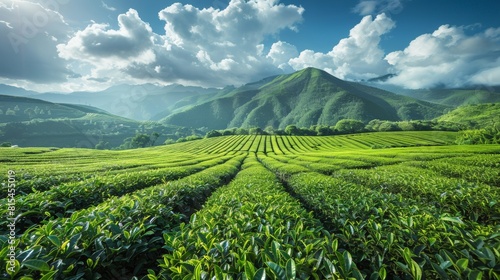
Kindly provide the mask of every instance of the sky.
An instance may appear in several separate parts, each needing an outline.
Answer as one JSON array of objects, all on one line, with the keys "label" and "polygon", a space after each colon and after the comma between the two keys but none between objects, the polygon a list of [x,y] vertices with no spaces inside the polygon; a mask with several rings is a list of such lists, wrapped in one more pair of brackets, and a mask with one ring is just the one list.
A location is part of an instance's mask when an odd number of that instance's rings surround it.
[{"label": "sky", "polygon": [[308,67],[316,67],[342,79],[355,81],[364,80],[390,74],[397,74],[386,82],[411,89],[481,85],[500,85],[500,0],[341,0],[316,1],[294,0],[188,0],[179,2],[163,0],[0,0],[0,83],[40,92],[98,91],[115,85],[152,83],[161,85],[178,84],[211,87],[237,86],[273,75],[290,73]]}]

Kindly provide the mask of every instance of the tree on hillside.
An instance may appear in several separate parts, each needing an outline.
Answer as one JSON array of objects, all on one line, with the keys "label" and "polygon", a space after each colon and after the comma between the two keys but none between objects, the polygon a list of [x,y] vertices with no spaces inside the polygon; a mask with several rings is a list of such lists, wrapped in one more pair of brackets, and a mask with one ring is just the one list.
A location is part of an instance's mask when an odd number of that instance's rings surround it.
[{"label": "tree on hillside", "polygon": [[415,127],[413,123],[409,121],[404,121],[397,123],[398,127],[402,130],[405,131],[414,131],[415,129]]},{"label": "tree on hillside", "polygon": [[138,134],[132,138],[131,143],[132,148],[143,148],[148,146],[151,142],[151,138],[149,135],[143,134]]},{"label": "tree on hillside", "polygon": [[169,139],[171,138],[167,139],[164,141],[164,145],[169,145],[175,143],[175,140],[173,139]]},{"label": "tree on hillside", "polygon": [[379,119],[374,119],[370,121],[369,121],[365,128],[366,129],[370,131],[379,131],[379,129],[380,125],[385,121],[383,121]]},{"label": "tree on hillside", "polygon": [[102,139],[97,145],[96,143],[95,149],[103,150],[106,149],[110,149],[110,147],[109,142],[104,142]]},{"label": "tree on hillside", "polygon": [[285,129],[285,133],[287,133],[289,135],[298,135],[299,131],[300,130],[296,127],[298,126],[292,125],[288,125]]},{"label": "tree on hillside", "polygon": [[219,131],[215,130],[212,130],[208,132],[207,133],[205,136],[205,138],[209,138],[214,137],[222,136],[222,135]]},{"label": "tree on hillside", "polygon": [[401,130],[399,126],[395,123],[393,122],[387,121],[382,123],[381,123],[378,129],[380,131],[394,131]]},{"label": "tree on hillside", "polygon": [[10,142],[4,142],[0,144],[0,147],[11,147],[12,145],[12,143]]},{"label": "tree on hillside", "polygon": [[261,128],[257,127],[253,127],[249,129],[249,134],[252,135],[260,135],[264,134],[264,132]]},{"label": "tree on hillside", "polygon": [[265,132],[272,135],[275,132],[273,126],[267,126],[264,130]]},{"label": "tree on hillside", "polygon": [[238,135],[248,135],[248,130],[247,130],[243,128],[238,128],[235,130],[235,134]]},{"label": "tree on hillside", "polygon": [[232,135],[234,134],[234,130],[229,129],[225,129],[227,130],[222,131],[222,135],[225,136]]},{"label": "tree on hillside", "polygon": [[157,132],[153,132],[150,137],[151,141],[151,146],[154,146],[154,144],[159,137],[161,135]]},{"label": "tree on hillside", "polygon": [[340,133],[349,133],[362,132],[364,129],[365,124],[361,121],[353,119],[345,119],[338,121],[335,127]]},{"label": "tree on hillside", "polygon": [[318,136],[334,135],[334,131],[328,126],[325,126],[319,125],[321,126],[316,126],[315,130],[316,130]]}]

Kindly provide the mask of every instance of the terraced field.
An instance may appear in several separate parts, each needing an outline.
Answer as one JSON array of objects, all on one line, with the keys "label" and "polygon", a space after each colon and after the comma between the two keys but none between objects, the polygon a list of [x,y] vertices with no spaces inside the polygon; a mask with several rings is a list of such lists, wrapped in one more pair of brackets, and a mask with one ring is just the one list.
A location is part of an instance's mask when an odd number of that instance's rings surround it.
[{"label": "terraced field", "polygon": [[0,215],[7,218],[13,211],[17,218],[15,224],[15,267],[9,270],[10,237],[9,219],[0,220],[0,255],[1,279],[500,279],[500,145],[450,146],[456,135],[450,132],[393,132],[324,137],[314,137],[243,135],[212,138],[159,147],[125,151],[102,151],[77,149],[22,148],[18,149],[2,148],[0,152],[2,182],[6,184],[10,170],[15,172],[15,210],[6,206],[9,198],[6,188],[2,188]]}]

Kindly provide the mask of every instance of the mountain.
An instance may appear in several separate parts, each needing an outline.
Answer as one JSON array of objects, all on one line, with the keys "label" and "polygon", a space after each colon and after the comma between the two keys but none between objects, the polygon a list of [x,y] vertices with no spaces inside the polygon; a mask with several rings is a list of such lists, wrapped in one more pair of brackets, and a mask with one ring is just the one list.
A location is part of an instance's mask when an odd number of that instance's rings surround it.
[{"label": "mountain", "polygon": [[[154,137],[153,143],[162,143],[167,139],[175,139],[189,136],[195,132],[191,130],[153,122],[141,122],[114,115],[101,109],[86,105],[55,103],[33,98],[0,95],[0,143],[7,142],[18,146],[47,147],[66,147],[95,148],[98,144],[103,148],[113,148],[119,146],[138,133],[149,135],[159,133],[158,137]],[[199,135],[201,132],[196,131]]]},{"label": "mountain", "polygon": [[362,84],[385,90],[402,95],[425,101],[443,105],[456,107],[464,105],[500,102],[500,86],[487,86],[479,85],[461,88],[438,88],[440,87],[429,89],[405,89],[405,88],[389,84],[384,82],[393,76],[389,74],[378,78],[372,79],[362,83]]},{"label": "mountain", "polygon": [[450,89],[439,89],[419,90],[415,90],[403,92],[406,96],[408,96],[427,101],[440,104],[449,105],[456,107],[464,105],[488,103],[493,103],[500,102],[500,87],[483,87],[479,86],[476,88]]},{"label": "mountain", "polygon": [[22,122],[26,121],[37,120],[37,121],[58,119],[73,119],[86,118],[90,120],[93,118],[105,119],[109,122],[115,121],[117,122],[130,124],[131,123],[136,123],[136,121],[113,115],[101,109],[86,105],[66,104],[62,104],[54,103],[38,99],[25,97],[20,97],[4,95],[0,95],[0,123]]},{"label": "mountain", "polygon": [[[134,85],[123,84],[111,87],[105,90],[96,92],[72,92],[71,94],[57,93],[39,93],[5,85],[0,85],[0,94],[24,97],[34,98],[56,103],[79,104],[83,104],[104,109],[108,112],[120,116],[136,120],[157,120],[164,116],[173,113],[171,111],[178,102],[187,98],[197,98],[214,93],[219,92],[219,89],[177,85],[160,86],[152,84]],[[155,116],[160,115],[160,117]]]},{"label": "mountain", "polygon": [[21,146],[45,146],[94,148],[97,143],[104,141],[113,146],[117,146],[123,142],[124,138],[134,136],[141,123],[136,121],[113,115],[103,110],[86,105],[60,104],[32,98],[0,95],[0,142],[9,142]]},{"label": "mountain", "polygon": [[485,127],[492,125],[500,125],[500,103],[488,103],[486,104],[478,104],[461,106],[437,118],[438,121],[444,121],[456,123],[464,124],[470,127],[476,128],[480,128]]},{"label": "mountain", "polygon": [[169,124],[196,128],[205,127],[211,129],[221,129],[233,127],[248,127],[257,126],[262,128],[269,126],[282,129],[291,123],[301,127],[308,127],[312,125],[333,125],[340,119],[349,118],[367,121],[374,119],[392,120],[431,119],[440,115],[449,107],[435,104],[396,94],[358,83],[341,80],[321,70],[313,68],[307,68],[291,74],[271,77],[225,92],[210,100],[175,113],[162,119],[161,122]]},{"label": "mountain", "polygon": [[38,92],[26,90],[25,89],[7,85],[3,84],[0,84],[0,94],[13,96],[24,97],[33,96],[39,94]]}]

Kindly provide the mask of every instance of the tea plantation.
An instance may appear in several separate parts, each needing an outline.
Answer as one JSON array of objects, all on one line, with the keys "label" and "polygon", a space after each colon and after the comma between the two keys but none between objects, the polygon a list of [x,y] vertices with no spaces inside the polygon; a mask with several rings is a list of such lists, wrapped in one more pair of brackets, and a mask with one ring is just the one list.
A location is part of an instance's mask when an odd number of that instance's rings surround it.
[{"label": "tea plantation", "polygon": [[[211,138],[158,147],[121,151],[108,151],[81,149],[19,148],[0,148],[2,190],[0,214],[0,279],[413,279],[500,279],[500,145],[452,145],[457,133],[449,132],[386,132],[323,137],[304,136],[235,135]],[[15,196],[9,196],[7,189],[9,170],[15,174]],[[7,206],[11,197],[15,198],[15,210]],[[15,235],[11,231],[12,213],[15,217]],[[12,247],[15,253],[15,261],[9,261]]]}]

